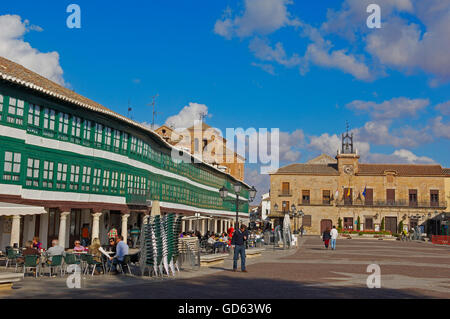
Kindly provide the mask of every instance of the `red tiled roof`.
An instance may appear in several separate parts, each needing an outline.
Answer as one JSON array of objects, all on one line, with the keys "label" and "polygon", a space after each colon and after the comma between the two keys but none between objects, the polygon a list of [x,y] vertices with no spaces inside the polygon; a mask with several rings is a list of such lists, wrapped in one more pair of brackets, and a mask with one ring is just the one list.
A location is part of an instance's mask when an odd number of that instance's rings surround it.
[{"label": "red tiled roof", "polygon": [[271,174],[289,174],[312,175],[339,175],[338,170],[336,164],[293,164],[280,168],[275,172]]},{"label": "red tiled roof", "polygon": [[384,175],[386,171],[391,171],[395,172],[399,176],[443,176],[443,168],[439,165],[434,165],[412,164],[358,164],[358,175]]},{"label": "red tiled roof", "polygon": [[443,168],[442,170],[444,175],[449,176],[450,176],[450,168]]}]

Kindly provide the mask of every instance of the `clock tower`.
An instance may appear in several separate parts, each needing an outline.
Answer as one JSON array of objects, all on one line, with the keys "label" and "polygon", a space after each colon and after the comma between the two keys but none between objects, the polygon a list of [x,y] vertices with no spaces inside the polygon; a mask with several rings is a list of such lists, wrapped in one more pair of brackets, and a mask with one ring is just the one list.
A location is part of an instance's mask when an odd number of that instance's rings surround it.
[{"label": "clock tower", "polygon": [[354,147],[353,138],[353,133],[349,134],[349,127],[347,122],[347,130],[345,134],[342,134],[342,146],[341,151],[338,151],[336,158],[338,163],[338,169],[340,174],[351,175],[358,173],[358,161],[360,157],[357,151]]}]

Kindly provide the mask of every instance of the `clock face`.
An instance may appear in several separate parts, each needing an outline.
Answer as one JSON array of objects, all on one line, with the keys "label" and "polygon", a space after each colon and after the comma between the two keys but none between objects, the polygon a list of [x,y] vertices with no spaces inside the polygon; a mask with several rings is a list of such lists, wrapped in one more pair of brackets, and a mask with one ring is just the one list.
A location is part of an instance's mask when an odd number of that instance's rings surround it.
[{"label": "clock face", "polygon": [[344,167],[344,172],[347,174],[352,174],[353,172],[353,166],[347,165],[345,166]]}]

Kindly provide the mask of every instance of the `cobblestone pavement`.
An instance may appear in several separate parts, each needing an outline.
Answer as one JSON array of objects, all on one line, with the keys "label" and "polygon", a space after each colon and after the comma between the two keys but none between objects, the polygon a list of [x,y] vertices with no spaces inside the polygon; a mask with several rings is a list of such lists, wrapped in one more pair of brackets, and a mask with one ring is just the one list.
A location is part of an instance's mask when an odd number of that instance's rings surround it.
[{"label": "cobblestone pavement", "polygon": [[[319,237],[303,237],[297,250],[278,250],[266,249],[262,256],[248,259],[248,273],[231,272],[232,258],[227,259],[222,265],[214,266],[197,271],[185,270],[175,278],[156,279],[147,277],[109,276],[82,277],[82,289],[67,289],[65,279],[59,278],[28,278],[17,284],[12,291],[0,294],[2,298],[176,298],[184,299],[199,298],[262,298],[269,299],[292,298],[450,298],[450,246],[436,246],[428,243],[369,240],[357,239],[338,239],[336,251],[325,250]],[[368,289],[366,282],[369,275],[366,268],[371,264],[378,264],[381,270],[381,288]]]}]

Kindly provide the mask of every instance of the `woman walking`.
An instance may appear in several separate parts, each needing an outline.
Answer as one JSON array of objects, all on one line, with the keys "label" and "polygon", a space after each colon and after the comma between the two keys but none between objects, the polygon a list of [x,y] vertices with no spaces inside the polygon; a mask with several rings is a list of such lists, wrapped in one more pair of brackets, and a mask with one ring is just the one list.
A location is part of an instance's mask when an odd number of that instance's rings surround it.
[{"label": "woman walking", "polygon": [[330,230],[328,227],[323,233],[323,238],[322,236],[325,246],[325,248],[328,249],[329,244],[331,237]]}]

